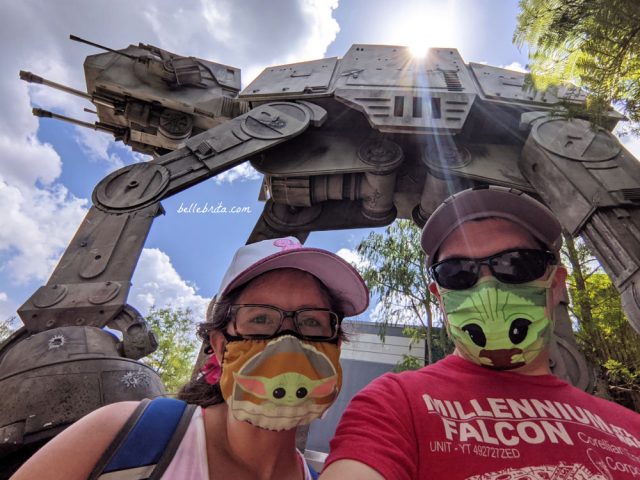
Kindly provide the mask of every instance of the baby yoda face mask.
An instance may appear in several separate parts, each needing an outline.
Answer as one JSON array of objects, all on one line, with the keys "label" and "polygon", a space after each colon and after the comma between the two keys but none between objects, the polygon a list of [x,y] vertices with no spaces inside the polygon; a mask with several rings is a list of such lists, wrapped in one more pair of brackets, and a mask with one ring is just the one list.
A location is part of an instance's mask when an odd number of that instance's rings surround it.
[{"label": "baby yoda face mask", "polygon": [[552,324],[549,311],[547,307],[549,290],[555,273],[555,268],[547,280],[539,280],[523,284],[504,284],[492,277],[482,277],[473,288],[462,290],[447,290],[439,287],[439,291],[447,318],[447,327],[450,337],[467,358],[482,366],[502,370],[517,368],[532,362],[549,343],[552,331]]},{"label": "baby yoda face mask", "polygon": [[341,387],[342,374],[339,362],[339,348],[336,343],[302,341],[290,334],[271,339],[263,340],[238,340],[227,343],[222,364],[220,385],[224,399],[236,419],[248,422],[258,427],[276,431],[289,429],[308,424],[323,414],[335,400]]}]

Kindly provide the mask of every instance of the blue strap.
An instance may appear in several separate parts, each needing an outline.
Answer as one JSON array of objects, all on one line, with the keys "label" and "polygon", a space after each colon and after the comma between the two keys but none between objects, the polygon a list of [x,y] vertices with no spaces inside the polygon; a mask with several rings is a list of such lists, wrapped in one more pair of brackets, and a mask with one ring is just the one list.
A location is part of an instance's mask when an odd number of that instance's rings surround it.
[{"label": "blue strap", "polygon": [[121,446],[105,468],[103,473],[149,465],[156,464],[167,446],[178,424],[187,405],[185,402],[176,399],[159,397],[151,401],[139,420],[129,433]]},{"label": "blue strap", "polygon": [[319,473],[309,464],[307,464],[311,475],[311,478],[314,480],[318,480],[319,476]]}]

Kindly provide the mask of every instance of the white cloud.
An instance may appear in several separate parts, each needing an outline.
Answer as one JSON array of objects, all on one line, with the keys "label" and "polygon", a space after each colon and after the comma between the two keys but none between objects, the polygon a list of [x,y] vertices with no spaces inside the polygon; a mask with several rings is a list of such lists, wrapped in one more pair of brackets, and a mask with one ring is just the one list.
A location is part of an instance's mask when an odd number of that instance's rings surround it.
[{"label": "white cloud", "polygon": [[629,134],[618,137],[620,141],[627,150],[638,159],[640,159],[640,137],[631,135],[632,134]]},{"label": "white cloud", "polygon": [[[98,49],[69,41],[68,34],[72,33],[113,48],[122,48],[139,42],[152,44],[183,55],[192,55],[241,68],[252,75],[269,65],[323,57],[328,46],[336,37],[340,27],[332,16],[338,0],[279,0],[266,9],[261,0],[231,1],[183,0],[178,7],[171,0],[140,0],[132,10],[125,0],[109,2],[77,2],[70,0],[55,2],[19,2],[3,5],[0,41],[13,47],[4,49],[0,85],[5,93],[1,106],[12,105],[7,115],[0,114],[8,124],[13,124],[12,131],[24,135],[25,130],[33,132],[38,122],[30,115],[28,98],[38,106],[90,122],[96,118],[82,109],[91,105],[87,100],[39,85],[27,84],[16,79],[18,70],[23,69],[81,91],[85,89],[82,64],[86,55],[101,53]],[[90,154],[105,162],[108,172],[123,163],[122,155],[113,152],[113,142],[110,136],[78,127],[78,139]],[[28,23],[32,29],[23,28]]]},{"label": "white cloud", "polygon": [[50,145],[40,143],[30,131],[29,134],[15,139],[8,135],[0,134],[0,177],[6,181],[24,188],[32,187],[37,183],[49,185],[61,174],[62,162],[58,154]]},{"label": "white cloud", "polygon": [[228,183],[232,183],[237,180],[240,181],[247,181],[256,180],[262,178],[262,174],[261,174],[253,168],[248,161],[237,166],[214,177],[214,182],[218,184]]},{"label": "white cloud", "polygon": [[19,324],[17,317],[16,311],[17,307],[7,293],[3,292],[0,292],[0,322],[2,322],[12,318],[14,319],[10,324],[11,328],[14,329],[18,328]]},{"label": "white cloud", "polygon": [[13,253],[4,265],[0,265],[0,270],[9,270],[9,278],[18,285],[33,280],[45,281],[53,269],[62,251],[68,244],[86,212],[87,200],[73,197],[63,185],[57,184],[44,188],[27,188],[9,184],[0,177],[0,210],[3,214],[2,228],[0,230],[0,251],[7,251]]},{"label": "white cloud", "polygon": [[[399,293],[394,293],[385,298],[385,302],[378,301],[372,309],[369,317],[371,321],[381,323],[386,320],[390,325],[421,325],[420,321],[413,309],[412,305],[412,301],[410,297]],[[433,323],[434,326],[442,326],[442,320],[438,307],[432,307],[432,313],[434,314]],[[426,318],[422,319],[426,322]]]},{"label": "white cloud", "polygon": [[196,322],[204,321],[206,308],[210,299],[197,294],[197,287],[184,280],[175,269],[168,255],[157,248],[144,248],[132,280],[133,285],[129,297],[129,303],[137,309],[145,316],[148,312],[150,307],[155,306],[159,308],[170,306],[174,308],[191,309],[193,313],[192,317]]},{"label": "white cloud", "polygon": [[338,7],[338,0],[301,0],[300,5],[301,11],[306,25],[305,34],[302,38],[301,47],[299,51],[291,52],[287,61],[296,62],[303,60],[311,60],[321,58],[325,55],[326,48],[336,37],[340,29],[339,25],[336,20],[332,17],[332,11]]},{"label": "white cloud", "polygon": [[504,66],[499,67],[502,68],[523,73],[529,73],[529,70],[519,62],[512,62],[511,64]]},{"label": "white cloud", "polygon": [[110,172],[122,167],[126,164],[120,155],[113,151],[117,149],[122,150],[128,160],[132,155],[127,146],[123,149],[122,144],[115,143],[110,135],[104,132],[98,132],[86,129],[78,129],[76,139],[81,148],[92,160],[103,161],[107,165],[106,172]]},{"label": "white cloud", "polygon": [[410,303],[407,298],[402,298],[398,295],[396,295],[392,298],[385,299],[385,302],[391,305],[386,307],[384,302],[380,301],[374,305],[370,315],[370,321],[378,323],[382,323],[385,321],[392,325],[414,325],[419,323],[415,315],[410,307]]},{"label": "white cloud", "polygon": [[[245,79],[269,65],[322,57],[339,29],[331,14],[337,1],[307,0],[280,0],[266,9],[260,0],[249,0],[245,2],[193,0],[182,1],[179,6],[168,0],[141,0],[132,11],[124,0],[109,2],[80,2],[64,0],[57,2],[4,2],[0,8],[0,40],[5,47],[0,54],[3,66],[0,76],[0,172],[0,209],[3,213],[0,246],[3,262],[0,267],[5,277],[18,284],[33,281],[45,281],[86,213],[89,201],[74,197],[59,180],[65,162],[51,145],[41,143],[36,136],[40,122],[56,122],[50,119],[39,120],[31,114],[31,105],[85,121],[94,122],[96,116],[82,111],[92,105],[87,100],[39,85],[28,84],[18,79],[18,70],[27,70],[52,81],[85,91],[83,64],[85,56],[100,53],[97,49],[68,41],[69,32],[117,49],[139,42],[151,44],[185,55],[192,55],[243,68]],[[130,302],[144,312],[152,305],[192,308],[195,319],[203,318],[208,299],[198,295],[197,288],[180,277],[166,254],[156,249],[144,249],[135,276]],[[89,159],[97,161],[107,173],[132,161],[149,160],[141,155],[131,154],[109,135],[78,127],[73,136]],[[218,183],[260,179],[261,175],[246,162],[218,177]],[[3,291],[0,297],[0,314],[12,315],[16,307]]]},{"label": "white cloud", "polygon": [[[261,0],[233,1],[183,0],[179,5],[169,0],[140,0],[132,10],[130,2],[123,0],[107,2],[78,2],[71,0],[44,2],[27,0],[19,2],[2,2],[0,9],[0,57],[3,67],[0,71],[0,183],[0,208],[3,216],[0,234],[1,272],[8,281],[19,283],[46,279],[78,226],[88,206],[88,200],[75,197],[60,182],[65,160],[52,146],[37,140],[39,124],[56,120],[35,118],[30,111],[32,105],[89,122],[97,120],[94,115],[83,111],[84,107],[93,107],[87,100],[39,85],[25,83],[18,78],[18,70],[25,70],[81,91],[86,90],[83,63],[86,56],[102,53],[99,49],[70,41],[67,36],[71,33],[117,49],[140,42],[155,45],[183,55],[192,55],[242,68],[244,72],[256,72],[268,65],[321,57],[338,32],[338,25],[331,15],[338,2],[334,0],[277,0],[266,8]],[[98,161],[105,174],[129,162],[149,159],[141,155],[130,154],[128,148],[114,142],[109,135],[78,127],[74,137],[89,159]],[[176,306],[202,303],[194,288],[179,277],[167,259],[146,253],[142,260],[173,273],[174,279],[164,278],[164,282],[177,287],[174,297],[158,282],[157,287],[138,292],[147,304],[164,302],[165,298],[173,298]],[[217,181],[226,182],[261,178],[247,163],[225,174]]]},{"label": "white cloud", "polygon": [[336,252],[336,255],[340,257],[349,263],[353,266],[359,271],[364,269],[370,266],[370,262],[362,257],[356,250],[352,250],[347,248],[342,248]]}]

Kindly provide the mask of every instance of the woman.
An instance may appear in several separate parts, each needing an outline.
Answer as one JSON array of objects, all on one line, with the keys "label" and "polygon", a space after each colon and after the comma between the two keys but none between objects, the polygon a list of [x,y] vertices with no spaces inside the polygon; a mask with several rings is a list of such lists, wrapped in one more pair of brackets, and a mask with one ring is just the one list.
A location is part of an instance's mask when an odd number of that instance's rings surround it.
[{"label": "woman", "polygon": [[[204,407],[196,410],[170,464],[161,478],[193,480],[216,479],[309,479],[309,471],[295,445],[295,427],[309,423],[320,416],[336,399],[341,383],[341,372],[338,360],[342,317],[362,313],[368,307],[368,292],[363,281],[353,267],[332,253],[319,249],[303,248],[295,238],[289,238],[261,241],[239,249],[224,277],[216,301],[210,306],[206,322],[199,329],[211,354],[204,376],[181,390],[181,398]],[[138,402],[123,402],[109,405],[89,414],[56,437],[32,457],[12,478],[17,479],[86,479],[137,406]],[[147,477],[112,476],[119,479]]]}]

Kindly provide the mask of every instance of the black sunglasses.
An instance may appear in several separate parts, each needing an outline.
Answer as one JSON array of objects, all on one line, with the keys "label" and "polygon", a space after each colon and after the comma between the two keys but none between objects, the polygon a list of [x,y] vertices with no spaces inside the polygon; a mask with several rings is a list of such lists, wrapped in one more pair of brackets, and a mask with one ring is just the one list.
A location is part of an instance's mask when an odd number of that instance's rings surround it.
[{"label": "black sunglasses", "polygon": [[556,260],[555,256],[552,252],[535,249],[511,249],[483,258],[476,259],[472,258],[451,258],[438,262],[431,266],[429,270],[434,280],[443,288],[453,290],[461,290],[471,288],[478,282],[481,265],[487,265],[493,276],[501,282],[511,284],[519,284],[535,280],[543,276],[548,266],[555,264]]}]

